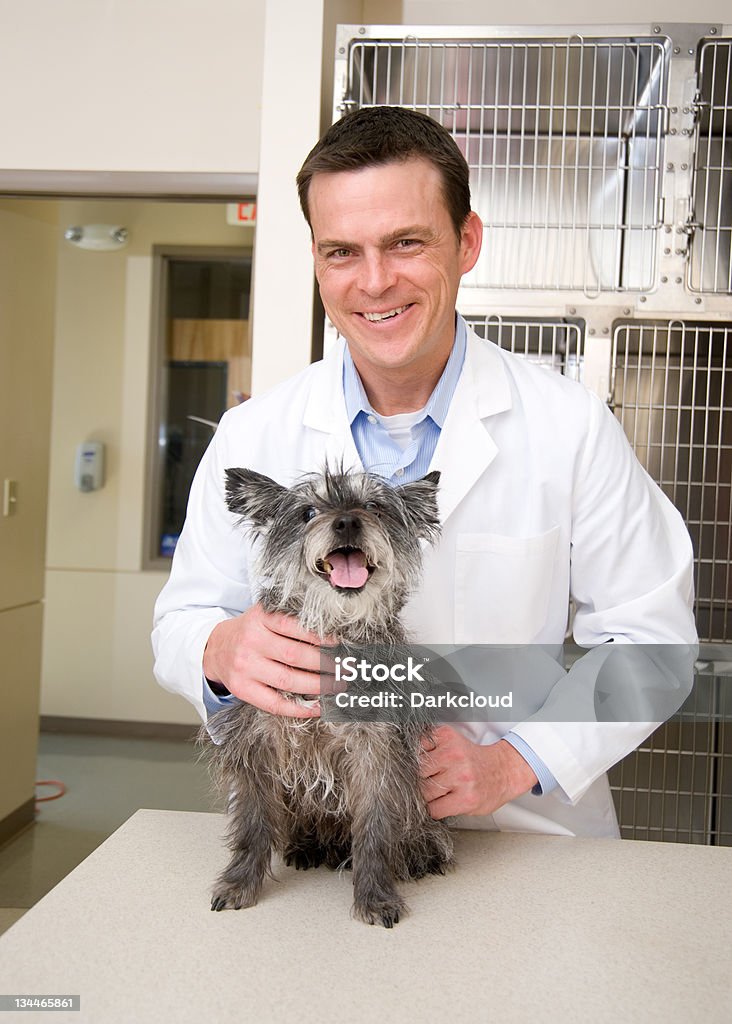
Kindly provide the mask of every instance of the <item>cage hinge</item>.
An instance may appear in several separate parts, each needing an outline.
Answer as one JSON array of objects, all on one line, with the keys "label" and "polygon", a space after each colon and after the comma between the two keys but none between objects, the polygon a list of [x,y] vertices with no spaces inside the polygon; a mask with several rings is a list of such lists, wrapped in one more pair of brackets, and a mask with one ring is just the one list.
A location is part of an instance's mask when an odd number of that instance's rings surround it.
[{"label": "cage hinge", "polygon": [[694,213],[691,207],[691,197],[689,197],[689,203],[690,211],[685,220],[677,224],[676,228],[677,240],[676,255],[681,256],[688,261],[694,235],[697,230],[703,227],[702,223],[694,218]]},{"label": "cage hinge", "polygon": [[693,124],[698,125],[703,110],[711,106],[710,102],[704,99],[698,87],[689,105],[688,112],[692,114],[693,118]]}]

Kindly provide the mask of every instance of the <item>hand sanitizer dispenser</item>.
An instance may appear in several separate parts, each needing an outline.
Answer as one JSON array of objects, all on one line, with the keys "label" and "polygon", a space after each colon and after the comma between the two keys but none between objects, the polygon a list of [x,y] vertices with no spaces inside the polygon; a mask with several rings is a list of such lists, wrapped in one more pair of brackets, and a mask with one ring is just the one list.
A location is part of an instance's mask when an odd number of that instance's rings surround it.
[{"label": "hand sanitizer dispenser", "polygon": [[78,445],[76,450],[74,479],[75,485],[81,492],[89,492],[101,488],[103,484],[104,460],[104,445],[100,442],[83,442]]}]

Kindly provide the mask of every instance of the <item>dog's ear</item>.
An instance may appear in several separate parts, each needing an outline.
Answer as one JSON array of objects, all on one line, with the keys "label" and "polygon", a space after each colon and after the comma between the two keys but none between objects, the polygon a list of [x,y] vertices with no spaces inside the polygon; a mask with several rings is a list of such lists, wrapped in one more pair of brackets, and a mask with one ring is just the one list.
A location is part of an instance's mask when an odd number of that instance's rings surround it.
[{"label": "dog's ear", "polygon": [[278,513],[283,496],[287,493],[287,489],[270,478],[252,470],[241,468],[231,468],[226,470],[226,498],[228,509],[256,527],[263,527],[270,523]]},{"label": "dog's ear", "polygon": [[432,471],[421,479],[397,488],[403,499],[408,518],[416,535],[433,544],[438,538],[440,531],[439,510],[437,500],[437,490],[440,477],[440,471]]}]

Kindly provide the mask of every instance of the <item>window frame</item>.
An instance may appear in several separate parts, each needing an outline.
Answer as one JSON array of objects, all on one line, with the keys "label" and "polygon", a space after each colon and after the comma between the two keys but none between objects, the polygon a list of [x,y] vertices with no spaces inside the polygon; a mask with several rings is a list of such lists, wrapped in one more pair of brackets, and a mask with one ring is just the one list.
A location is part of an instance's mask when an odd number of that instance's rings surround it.
[{"label": "window frame", "polygon": [[[170,572],[171,559],[160,555],[158,551],[160,527],[164,458],[160,440],[164,417],[168,402],[168,375],[166,371],[169,278],[170,260],[197,262],[205,261],[222,262],[245,258],[253,260],[254,250],[252,245],[233,246],[179,245],[153,245],[152,250],[152,275],[148,406],[148,425],[146,434],[144,508],[142,547],[142,571]],[[250,290],[250,323],[251,319],[251,294]]]}]

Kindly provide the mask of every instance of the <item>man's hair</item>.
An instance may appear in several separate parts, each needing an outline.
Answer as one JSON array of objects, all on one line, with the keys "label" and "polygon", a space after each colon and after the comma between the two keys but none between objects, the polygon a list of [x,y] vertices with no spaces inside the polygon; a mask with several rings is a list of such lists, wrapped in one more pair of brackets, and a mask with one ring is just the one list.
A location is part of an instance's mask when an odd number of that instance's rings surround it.
[{"label": "man's hair", "polygon": [[312,229],[308,199],[310,183],[314,175],[352,170],[420,158],[430,162],[440,171],[443,197],[458,239],[470,210],[469,168],[455,141],[446,129],[425,114],[400,107],[377,106],[362,108],[347,114],[329,128],[308,155],[296,178],[301,209]]}]

